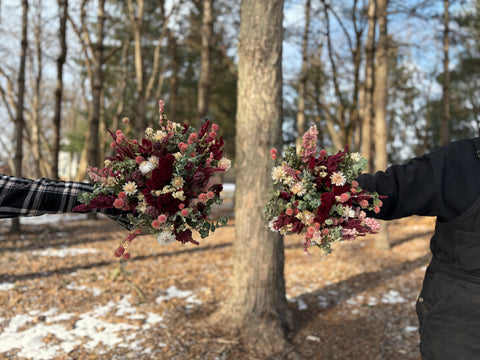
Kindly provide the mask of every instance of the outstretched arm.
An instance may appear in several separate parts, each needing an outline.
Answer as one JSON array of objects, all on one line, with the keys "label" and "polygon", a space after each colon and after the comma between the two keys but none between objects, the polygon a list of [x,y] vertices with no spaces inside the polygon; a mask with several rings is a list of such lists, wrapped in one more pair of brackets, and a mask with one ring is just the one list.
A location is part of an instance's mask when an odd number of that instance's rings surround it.
[{"label": "outstretched arm", "polygon": [[[93,185],[86,183],[67,181],[57,181],[46,178],[36,180],[0,175],[0,218],[9,218],[23,216],[38,216],[46,214],[71,212],[74,207],[80,204],[76,197],[82,192],[91,192],[93,189]],[[125,212],[121,212],[115,209],[106,209],[99,212],[104,214],[124,227],[128,229],[130,225]]]}]

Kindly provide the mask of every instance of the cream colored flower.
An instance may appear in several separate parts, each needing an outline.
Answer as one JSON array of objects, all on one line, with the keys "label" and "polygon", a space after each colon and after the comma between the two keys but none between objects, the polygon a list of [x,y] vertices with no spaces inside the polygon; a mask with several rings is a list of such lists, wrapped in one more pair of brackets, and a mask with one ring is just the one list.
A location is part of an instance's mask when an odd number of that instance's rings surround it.
[{"label": "cream colored flower", "polygon": [[151,128],[147,128],[145,131],[145,135],[147,138],[152,136],[154,132],[155,131]]},{"label": "cream colored flower", "polygon": [[180,152],[178,152],[172,155],[175,157],[176,161],[179,161],[183,156],[184,155]]},{"label": "cream colored flower", "polygon": [[172,193],[172,197],[173,197],[182,201],[184,201],[186,198],[183,191],[177,191]]},{"label": "cream colored flower", "polygon": [[142,201],[140,201],[136,208],[139,212],[144,213],[145,213],[146,209],[148,205],[145,201],[144,202],[142,198]]},{"label": "cream colored flower", "polygon": [[178,177],[174,177],[171,182],[172,186],[173,186],[177,189],[183,187],[184,183],[184,181],[182,177],[176,176]]},{"label": "cream colored flower", "polygon": [[219,168],[224,170],[225,171],[229,170],[231,166],[231,160],[227,158],[223,157],[219,160],[218,166]]},{"label": "cream colored flower", "polygon": [[171,231],[168,230],[164,231],[163,231],[157,235],[156,234],[156,238],[159,244],[162,245],[167,245],[171,244],[176,241],[174,240],[176,239],[175,236]]},{"label": "cream colored flower", "polygon": [[112,165],[112,161],[107,159],[107,160],[104,161],[105,168],[106,167],[110,167]]},{"label": "cream colored flower", "polygon": [[315,217],[315,214],[307,210],[305,210],[303,211],[298,213],[296,216],[304,225],[310,225],[313,221]]},{"label": "cream colored flower", "polygon": [[151,156],[150,158],[149,156],[148,162],[149,162],[156,167],[158,166],[158,158],[155,156]]},{"label": "cream colored flower", "polygon": [[306,193],[306,189],[304,187],[302,182],[301,181],[293,183],[290,187],[290,191],[295,195],[302,196]]},{"label": "cream colored flower", "polygon": [[362,155],[358,152],[353,152],[355,153],[351,153],[350,156],[353,161],[358,162],[362,159]]},{"label": "cream colored flower", "polygon": [[271,173],[273,181],[279,181],[283,179],[286,174],[283,168],[283,166],[277,166],[273,168]]},{"label": "cream colored flower", "polygon": [[114,187],[117,183],[115,178],[113,177],[108,177],[106,180],[105,185],[108,187]]},{"label": "cream colored flower", "polygon": [[123,187],[123,189],[126,194],[127,195],[131,196],[136,194],[138,190],[137,191],[137,186],[135,182],[131,181],[128,181]]},{"label": "cream colored flower", "polygon": [[162,141],[167,135],[167,133],[163,131],[159,130],[156,130],[158,131],[154,134],[153,139],[153,140],[158,141]]},{"label": "cream colored flower", "polygon": [[155,165],[153,164],[149,161],[143,161],[139,164],[139,168],[142,173],[143,174],[145,175],[150,173],[154,168],[155,170]]},{"label": "cream colored flower", "polygon": [[345,185],[346,181],[346,177],[344,175],[341,171],[337,172],[334,172],[330,177],[331,180],[333,185],[340,186],[341,186]]}]

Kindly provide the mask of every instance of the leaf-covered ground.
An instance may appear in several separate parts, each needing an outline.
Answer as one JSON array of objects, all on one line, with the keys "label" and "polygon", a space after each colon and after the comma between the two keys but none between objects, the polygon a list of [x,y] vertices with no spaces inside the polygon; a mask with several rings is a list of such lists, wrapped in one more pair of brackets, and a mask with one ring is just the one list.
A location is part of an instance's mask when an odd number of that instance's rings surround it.
[{"label": "leaf-covered ground", "polygon": [[[64,217],[57,217],[42,224],[23,224],[23,235],[8,234],[9,221],[0,222],[0,322],[0,359],[263,359],[261,352],[248,352],[238,339],[208,326],[208,318],[228,296],[232,267],[232,243],[234,239],[234,220],[197,246],[174,244],[163,248],[150,236],[139,238],[132,247],[132,259],[122,267],[113,255],[113,251],[127,233],[106,218],[94,221],[84,219],[68,220]],[[353,242],[336,244],[333,254],[327,257],[313,249],[308,256],[303,252],[301,236],[286,237],[286,275],[287,296],[297,319],[297,329],[289,341],[303,359],[339,359],[372,360],[419,359],[417,324],[414,305],[429,258],[428,244],[434,224],[432,219],[410,218],[390,223],[392,250],[375,250],[373,237],[362,238]]]}]

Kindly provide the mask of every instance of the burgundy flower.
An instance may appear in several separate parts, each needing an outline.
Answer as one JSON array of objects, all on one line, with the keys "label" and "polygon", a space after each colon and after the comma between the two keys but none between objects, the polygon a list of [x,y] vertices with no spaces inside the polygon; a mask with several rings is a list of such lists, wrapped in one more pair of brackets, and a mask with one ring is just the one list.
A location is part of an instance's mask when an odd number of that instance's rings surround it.
[{"label": "burgundy flower", "polygon": [[210,121],[206,121],[201,127],[198,133],[198,137],[201,138],[208,132],[209,132],[210,125]]},{"label": "burgundy flower", "polygon": [[213,155],[213,157],[215,160],[219,160],[221,159],[223,155],[223,151],[224,143],[223,137],[219,137],[221,138],[216,139],[212,145],[211,145],[210,149]]},{"label": "burgundy flower", "polygon": [[188,242],[191,242],[195,244],[195,245],[199,245],[199,243],[192,238],[192,233],[190,229],[186,229],[177,233],[176,238],[176,239],[184,244]]},{"label": "burgundy flower", "polygon": [[317,216],[316,220],[321,223],[322,223],[328,218],[329,214],[330,211],[335,201],[335,195],[331,193],[326,192],[321,194],[320,201],[321,199],[321,204],[318,208],[317,211]]},{"label": "burgundy flower", "polygon": [[113,196],[108,196],[99,194],[96,198],[92,199],[88,205],[82,204],[75,207],[72,211],[75,212],[85,212],[90,211],[94,209],[98,209],[113,208],[113,204],[117,197]]},{"label": "burgundy flower", "polygon": [[170,182],[172,176],[173,170],[173,164],[175,160],[174,156],[171,154],[169,154],[159,159],[158,163],[158,167],[153,170],[151,174],[151,178],[146,181],[146,187],[149,191],[154,190],[161,190],[166,184]]}]

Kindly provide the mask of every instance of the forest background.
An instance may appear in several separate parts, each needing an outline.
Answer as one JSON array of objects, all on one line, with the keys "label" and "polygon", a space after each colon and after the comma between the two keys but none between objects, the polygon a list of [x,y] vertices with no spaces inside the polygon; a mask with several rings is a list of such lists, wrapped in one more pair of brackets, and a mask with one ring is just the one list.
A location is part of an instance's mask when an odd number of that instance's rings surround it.
[{"label": "forest background", "polygon": [[[163,97],[170,120],[197,126],[205,117],[219,124],[227,145],[225,153],[235,161],[230,181],[236,182],[234,264],[231,296],[217,317],[230,327],[240,329],[247,342],[269,354],[281,352],[293,327],[285,296],[283,272],[283,241],[269,232],[262,218],[262,207],[269,188],[268,149],[281,143],[294,143],[310,124],[316,124],[320,133],[320,146],[335,151],[347,144],[363,153],[370,161],[370,171],[386,168],[389,163],[399,163],[453,140],[480,135],[478,83],[480,26],[478,1],[401,1],[373,0],[330,1],[322,0],[288,1],[179,0],[161,1],[133,0],[1,0],[0,5],[0,105],[1,112],[0,159],[3,164],[2,172],[28,177],[73,178],[84,181],[86,165],[99,166],[109,152],[107,130],[126,126],[126,133],[140,136],[146,127],[158,123],[157,100]],[[132,120],[126,125],[121,120],[126,117]]]}]

